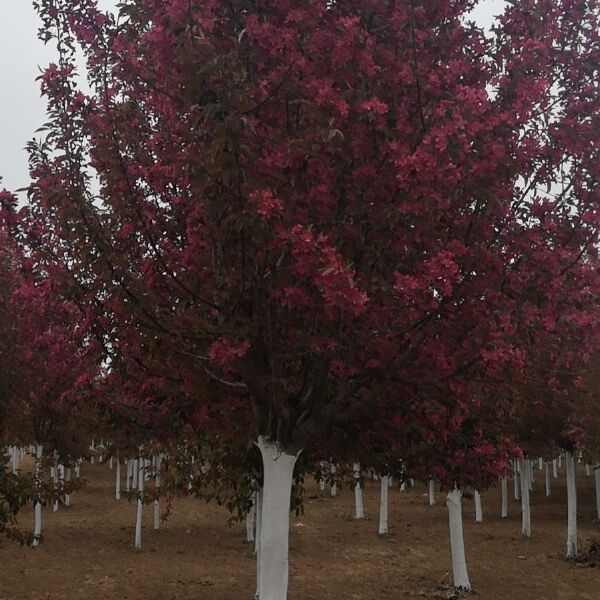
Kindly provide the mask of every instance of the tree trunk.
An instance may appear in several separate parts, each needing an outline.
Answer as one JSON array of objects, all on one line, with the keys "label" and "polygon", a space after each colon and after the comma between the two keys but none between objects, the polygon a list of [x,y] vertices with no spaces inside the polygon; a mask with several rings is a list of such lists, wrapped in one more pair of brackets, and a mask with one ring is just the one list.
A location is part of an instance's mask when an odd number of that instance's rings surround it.
[{"label": "tree trunk", "polygon": [[142,548],[142,538],[141,540],[142,529],[143,493],[144,489],[144,460],[140,458],[139,460],[134,460],[134,466],[137,467],[137,483],[138,495],[136,509],[136,516],[135,537],[134,546],[135,550],[140,551]]},{"label": "tree trunk", "polygon": [[575,557],[578,553],[577,524],[577,503],[575,477],[575,463],[573,453],[567,451],[566,456],[567,501],[567,507],[568,517],[567,532],[566,557]]},{"label": "tree trunk", "polygon": [[36,447],[36,457],[34,471],[34,482],[36,489],[36,498],[34,501],[34,537],[32,545],[35,546],[39,545],[41,540],[42,522],[42,505],[39,496],[41,483],[40,479],[41,473],[41,464],[43,453],[43,446],[39,443]]},{"label": "tree trunk", "polygon": [[[71,469],[69,466],[66,470],[65,475],[65,481],[70,483],[71,479]],[[70,505],[70,494],[65,494],[65,507],[69,507]]]},{"label": "tree trunk", "polygon": [[257,444],[262,454],[264,480],[262,504],[262,518],[260,538],[258,593],[259,600],[286,600],[288,583],[289,522],[290,514],[291,492],[294,468],[298,455],[287,454],[278,444],[260,436]]},{"label": "tree trunk", "polygon": [[558,470],[557,459],[553,459],[552,462],[553,479],[558,477]]},{"label": "tree trunk", "polygon": [[363,497],[361,484],[360,477],[360,463],[354,463],[353,469],[354,473],[355,485],[355,518],[360,519],[364,518]]},{"label": "tree trunk", "polygon": [[519,463],[516,459],[513,463],[513,475],[514,495],[514,499],[518,501],[521,499],[520,488],[520,472]]},{"label": "tree trunk", "polygon": [[585,476],[590,478],[591,474],[590,466],[587,462],[585,465]]},{"label": "tree trunk", "polygon": [[500,479],[501,489],[501,518],[508,518],[508,488],[506,475]]},{"label": "tree trunk", "polygon": [[474,493],[475,515],[475,523],[479,523],[483,522],[483,511],[482,506],[481,495],[479,491],[475,490]]},{"label": "tree trunk", "polygon": [[596,503],[597,516],[597,520],[600,521],[600,465],[596,465],[594,471],[595,481]]},{"label": "tree trunk", "polygon": [[159,498],[161,483],[161,473],[162,455],[159,453],[155,458],[155,489],[156,495],[153,504],[153,530],[159,530],[160,526],[160,509]]},{"label": "tree trunk", "polygon": [[550,470],[550,466],[548,462],[546,462],[545,465],[545,487],[546,495],[548,498],[551,494],[551,485]]},{"label": "tree trunk", "polygon": [[471,586],[468,575],[466,561],[464,543],[462,520],[462,510],[461,503],[462,491],[455,489],[448,493],[446,503],[448,508],[452,567],[453,581],[455,589],[467,591],[471,591]]},{"label": "tree trunk", "polygon": [[337,478],[336,480],[337,474],[337,470],[336,466],[332,461],[331,466],[331,481],[332,479],[331,488],[331,496],[333,497],[337,496]]},{"label": "tree trunk", "polygon": [[120,501],[121,495],[121,463],[120,458],[118,450],[117,452],[115,470],[115,499]]},{"label": "tree trunk", "polygon": [[378,532],[380,535],[384,535],[388,533],[388,491],[389,487],[388,476],[386,475],[380,477],[380,500],[379,523],[379,527]]},{"label": "tree trunk", "polygon": [[528,469],[525,460],[521,460],[519,465],[520,469],[520,486],[521,496],[522,518],[522,535],[526,537],[531,537],[531,520],[529,491],[528,476]]},{"label": "tree trunk", "polygon": [[430,479],[428,483],[428,503],[431,507],[432,506],[436,504],[435,495],[435,483],[434,479]]},{"label": "tree trunk", "polygon": [[254,492],[251,496],[250,505],[248,510],[246,514],[245,525],[246,523],[246,540],[249,542],[255,542],[255,537],[254,533],[256,514],[256,498]]}]

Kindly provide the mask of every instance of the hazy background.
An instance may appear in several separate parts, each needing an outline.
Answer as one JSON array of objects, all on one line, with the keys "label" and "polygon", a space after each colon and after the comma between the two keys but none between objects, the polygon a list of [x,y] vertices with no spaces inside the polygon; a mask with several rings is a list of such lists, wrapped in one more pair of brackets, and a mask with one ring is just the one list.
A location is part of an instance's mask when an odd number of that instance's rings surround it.
[{"label": "hazy background", "polygon": [[[39,86],[35,79],[40,73],[40,67],[45,67],[56,58],[52,45],[45,46],[37,39],[38,19],[29,0],[0,0],[0,176],[2,180],[0,186],[12,190],[27,186],[29,179],[28,175],[27,156],[24,150],[25,143],[34,137],[34,131],[45,122],[45,106],[39,92]],[[494,16],[503,11],[504,0],[482,0],[473,14],[475,20],[482,26],[488,28],[493,21]],[[99,0],[98,4],[104,10],[113,10],[119,0]]]}]

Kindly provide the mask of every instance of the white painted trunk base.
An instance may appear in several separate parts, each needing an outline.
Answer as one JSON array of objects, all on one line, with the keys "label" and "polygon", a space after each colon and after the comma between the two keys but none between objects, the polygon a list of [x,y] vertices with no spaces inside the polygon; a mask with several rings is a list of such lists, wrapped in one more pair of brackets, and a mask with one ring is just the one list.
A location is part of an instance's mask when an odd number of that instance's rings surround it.
[{"label": "white painted trunk base", "polygon": [[384,535],[388,533],[388,499],[389,481],[389,477],[386,475],[381,477],[380,482],[380,500],[379,523],[378,534]]},{"label": "white painted trunk base", "polygon": [[591,471],[590,466],[587,462],[585,465],[585,475],[586,477],[590,477],[591,475]]},{"label": "white painted trunk base", "polygon": [[546,497],[549,497],[551,494],[551,483],[550,470],[550,466],[548,462],[546,462],[545,465],[545,487]]},{"label": "white painted trunk base", "polygon": [[332,461],[331,466],[331,481],[332,479],[331,488],[331,496],[333,497],[337,496],[337,479],[336,481],[337,468],[336,466]]},{"label": "white painted trunk base", "polygon": [[505,476],[500,479],[501,495],[501,518],[508,518],[508,490],[507,479]]},{"label": "white painted trunk base", "polygon": [[475,520],[477,524],[483,522],[483,513],[481,495],[479,491],[475,490],[474,493],[475,515]]},{"label": "white painted trunk base", "polygon": [[528,469],[525,460],[521,460],[519,465],[520,469],[520,484],[521,498],[522,520],[522,535],[525,537],[531,537],[531,517],[529,492],[530,492],[528,480]]},{"label": "white painted trunk base", "polygon": [[466,562],[463,533],[461,500],[462,492],[456,489],[448,493],[446,502],[448,509],[450,537],[453,583],[456,589],[467,591],[471,591],[471,586],[468,575]]},{"label": "white painted trunk base", "polygon": [[120,501],[121,497],[121,463],[118,452],[117,454],[115,466],[115,499]]},{"label": "white painted trunk base", "polygon": [[566,557],[575,557],[578,553],[577,517],[577,501],[575,475],[575,463],[573,453],[567,452],[565,457],[566,467],[567,493],[567,513],[568,517],[567,530]]},{"label": "white painted trunk base", "polygon": [[258,560],[259,564],[258,581],[258,597],[262,600],[286,600],[288,585],[289,524],[292,482],[294,468],[298,455],[287,454],[278,444],[260,436],[257,444],[262,454],[264,479],[262,505],[262,517]]},{"label": "white painted trunk base", "polygon": [[157,495],[153,503],[153,528],[155,531],[160,529],[160,505],[159,496],[161,484],[161,473],[162,455],[158,454],[154,459],[155,467],[155,488]]},{"label": "white painted trunk base", "polygon": [[436,504],[435,493],[435,481],[431,478],[428,483],[428,503],[431,507],[432,506]]},{"label": "white painted trunk base", "polygon": [[514,499],[518,501],[521,499],[520,488],[520,478],[519,463],[516,459],[513,464],[513,477],[514,495]]},{"label": "white painted trunk base", "polygon": [[245,522],[246,528],[246,540],[249,542],[255,542],[255,537],[254,533],[256,516],[256,496],[254,492],[251,496],[251,503],[249,508],[246,514]]},{"label": "white painted trunk base", "polygon": [[558,478],[558,468],[557,459],[553,459],[552,462],[552,468],[553,478]]},{"label": "white painted trunk base", "polygon": [[353,467],[355,483],[355,519],[360,519],[364,518],[363,496],[360,478],[360,463],[354,463]]}]

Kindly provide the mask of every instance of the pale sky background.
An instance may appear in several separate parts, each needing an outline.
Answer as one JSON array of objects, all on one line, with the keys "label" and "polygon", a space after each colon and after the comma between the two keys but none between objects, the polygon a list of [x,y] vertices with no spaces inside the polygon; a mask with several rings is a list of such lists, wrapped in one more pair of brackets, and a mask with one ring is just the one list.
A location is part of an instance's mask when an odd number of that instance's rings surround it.
[{"label": "pale sky background", "polygon": [[[0,186],[12,190],[25,187],[29,182],[27,157],[24,147],[28,140],[33,139],[35,130],[45,122],[45,106],[39,92],[39,86],[35,79],[39,74],[39,67],[44,67],[56,59],[52,46],[45,46],[37,39],[38,19],[29,0],[0,0],[0,176],[2,180]],[[493,21],[493,17],[503,11],[504,0],[481,0],[472,17],[483,27],[489,27]],[[113,10],[119,0],[99,0],[99,6],[104,10]]]}]

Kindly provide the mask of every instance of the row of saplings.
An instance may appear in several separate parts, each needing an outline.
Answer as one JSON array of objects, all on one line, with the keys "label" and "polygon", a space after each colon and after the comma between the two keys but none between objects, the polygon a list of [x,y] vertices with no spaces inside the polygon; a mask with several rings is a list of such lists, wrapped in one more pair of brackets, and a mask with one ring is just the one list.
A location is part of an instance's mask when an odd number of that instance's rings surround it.
[{"label": "row of saplings", "polygon": [[[115,499],[127,498],[136,502],[134,548],[142,550],[142,518],[144,505],[151,504],[153,528],[158,531],[161,521],[168,516],[159,509],[161,496],[169,501],[178,494],[184,493],[225,504],[238,520],[245,519],[247,540],[254,543],[254,554],[260,554],[262,512],[262,497],[258,469],[247,469],[248,465],[227,466],[215,460],[207,461],[201,447],[177,446],[166,453],[156,449],[150,453],[142,447],[136,457],[122,457],[119,450],[104,442],[92,442],[86,459],[91,463],[106,463],[115,475]],[[0,471],[0,532],[22,543],[37,546],[42,541],[42,507],[49,504],[55,512],[62,506],[69,507],[71,494],[83,485],[80,475],[81,458],[62,457],[56,450],[45,453],[42,444],[25,448],[14,445],[7,448],[5,466]],[[570,452],[564,452],[553,460],[535,459],[514,460],[512,466],[513,497],[521,502],[522,536],[531,537],[530,497],[537,467],[543,474],[546,497],[551,494],[551,482],[565,462],[567,489],[567,528],[566,557],[574,557],[578,554],[576,474],[576,461],[582,463],[581,454],[577,458]],[[319,462],[312,470],[322,493],[329,486],[331,496],[336,496],[341,485],[350,485],[354,490],[355,519],[364,518],[362,482],[364,476],[380,481],[380,494],[378,534],[388,534],[388,491],[397,482],[400,492],[415,484],[405,465],[399,464],[396,476],[361,470],[360,464],[340,465],[329,460]],[[456,590],[471,591],[467,569],[462,526],[462,498],[465,490],[455,489],[447,492],[446,501],[448,511],[453,580]],[[16,527],[16,515],[25,504],[33,504],[34,524],[32,533],[25,533]],[[292,508],[301,509],[303,485],[302,475],[297,475],[292,490]],[[500,480],[502,518],[508,517],[508,478],[503,476]],[[473,489],[476,522],[482,522],[483,516],[481,493]],[[594,469],[597,513],[600,521],[600,467]],[[435,505],[436,482],[431,478],[427,483],[429,505]],[[28,454],[33,457],[33,468],[29,471],[20,469],[21,460]],[[591,476],[591,465],[584,463],[585,475]]]}]

